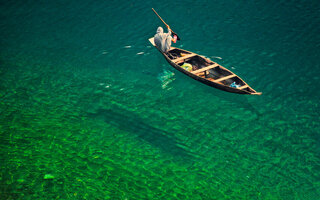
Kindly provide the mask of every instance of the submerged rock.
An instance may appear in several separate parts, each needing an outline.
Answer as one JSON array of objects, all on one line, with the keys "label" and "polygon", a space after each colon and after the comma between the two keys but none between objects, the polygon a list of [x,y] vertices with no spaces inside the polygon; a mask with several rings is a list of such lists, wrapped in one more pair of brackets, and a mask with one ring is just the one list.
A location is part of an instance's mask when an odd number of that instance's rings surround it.
[{"label": "submerged rock", "polygon": [[23,179],[18,179],[17,181],[18,183],[22,183],[26,181]]},{"label": "submerged rock", "polygon": [[44,177],[45,181],[46,180],[54,179],[56,177],[54,175],[50,174],[46,174]]}]

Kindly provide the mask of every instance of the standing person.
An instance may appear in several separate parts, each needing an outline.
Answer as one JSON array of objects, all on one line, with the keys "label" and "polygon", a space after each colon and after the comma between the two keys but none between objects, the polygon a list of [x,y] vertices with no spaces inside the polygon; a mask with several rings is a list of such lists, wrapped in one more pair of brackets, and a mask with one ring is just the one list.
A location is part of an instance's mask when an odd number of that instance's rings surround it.
[{"label": "standing person", "polygon": [[175,44],[176,40],[176,37],[172,38],[171,33],[172,35],[171,30],[169,26],[167,26],[168,30],[168,33],[164,33],[162,27],[158,27],[157,32],[154,37],[154,41],[156,45],[161,51],[166,53],[169,49],[170,49],[172,40]]}]

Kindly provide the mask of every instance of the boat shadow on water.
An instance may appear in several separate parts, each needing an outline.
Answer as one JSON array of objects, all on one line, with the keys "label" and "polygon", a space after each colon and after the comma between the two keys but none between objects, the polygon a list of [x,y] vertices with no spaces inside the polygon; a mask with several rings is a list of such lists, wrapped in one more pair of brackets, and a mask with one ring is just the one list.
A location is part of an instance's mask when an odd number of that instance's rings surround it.
[{"label": "boat shadow on water", "polygon": [[204,88],[204,91],[210,92],[210,94],[220,99],[220,101],[223,101],[231,104],[236,105],[237,108],[242,108],[249,111],[254,115],[256,120],[259,120],[263,115],[259,109],[259,105],[261,100],[261,96],[257,96],[241,95],[229,93],[222,91],[216,90],[212,90],[212,88]]},{"label": "boat shadow on water", "polygon": [[93,118],[98,120],[102,120],[106,123],[116,127],[122,130],[135,135],[139,138],[148,143],[161,150],[162,152],[170,154],[176,158],[176,159],[184,161],[188,160],[192,160],[195,156],[192,152],[188,151],[188,147],[176,138],[174,134],[162,129],[153,126],[149,124],[147,120],[142,118],[134,112],[130,111],[120,108],[114,109],[99,109],[92,113],[87,112],[88,117]]}]

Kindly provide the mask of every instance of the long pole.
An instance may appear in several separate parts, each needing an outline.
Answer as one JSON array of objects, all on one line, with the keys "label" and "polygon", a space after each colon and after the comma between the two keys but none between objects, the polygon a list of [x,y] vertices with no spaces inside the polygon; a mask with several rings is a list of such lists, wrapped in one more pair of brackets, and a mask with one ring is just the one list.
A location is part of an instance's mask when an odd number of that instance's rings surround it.
[{"label": "long pole", "polygon": [[165,22],[158,14],[153,8],[152,9],[154,12],[164,24],[168,27],[169,27]]},{"label": "long pole", "polygon": [[177,36],[177,40],[180,40],[180,37],[169,27],[170,26],[166,24],[164,20],[160,17],[156,11],[152,8],[152,9],[154,12],[159,18],[167,27],[167,28],[171,30],[172,34]]}]

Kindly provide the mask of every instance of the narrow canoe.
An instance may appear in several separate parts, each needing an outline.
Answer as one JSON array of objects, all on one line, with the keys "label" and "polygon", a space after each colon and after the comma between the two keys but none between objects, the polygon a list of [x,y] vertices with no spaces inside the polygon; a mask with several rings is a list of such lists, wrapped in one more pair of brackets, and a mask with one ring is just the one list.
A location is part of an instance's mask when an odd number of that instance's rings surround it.
[{"label": "narrow canoe", "polygon": [[225,91],[233,93],[255,95],[261,95],[261,92],[257,92],[253,89],[245,82],[241,78],[231,71],[220,65],[203,56],[201,56],[195,53],[174,47],[171,47],[168,53],[164,53],[156,46],[154,42],[154,38],[150,38],[149,40],[152,45],[156,47],[169,63],[171,65],[178,70],[192,78],[205,84],[212,87]]}]

